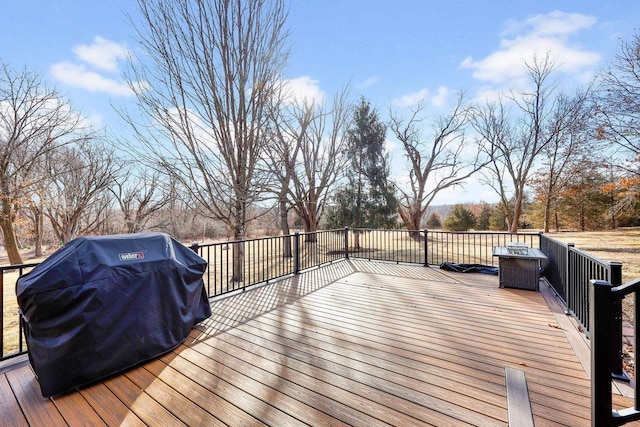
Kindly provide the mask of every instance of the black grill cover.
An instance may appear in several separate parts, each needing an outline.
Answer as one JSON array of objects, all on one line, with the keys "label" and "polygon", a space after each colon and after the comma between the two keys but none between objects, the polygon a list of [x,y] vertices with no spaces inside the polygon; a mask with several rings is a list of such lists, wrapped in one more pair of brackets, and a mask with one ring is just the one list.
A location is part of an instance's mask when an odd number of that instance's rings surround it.
[{"label": "black grill cover", "polygon": [[191,250],[165,234],[157,233],[137,234],[78,238],[68,243],[19,280],[16,287],[17,298],[24,322],[30,361],[40,383],[43,396],[51,396],[100,379],[172,350],[186,338],[195,324],[209,317],[211,312],[202,279],[207,263]]},{"label": "black grill cover", "polygon": [[440,265],[440,269],[448,271],[464,273],[480,273],[494,275],[498,275],[498,267],[479,264],[451,263],[453,262],[444,262]]}]

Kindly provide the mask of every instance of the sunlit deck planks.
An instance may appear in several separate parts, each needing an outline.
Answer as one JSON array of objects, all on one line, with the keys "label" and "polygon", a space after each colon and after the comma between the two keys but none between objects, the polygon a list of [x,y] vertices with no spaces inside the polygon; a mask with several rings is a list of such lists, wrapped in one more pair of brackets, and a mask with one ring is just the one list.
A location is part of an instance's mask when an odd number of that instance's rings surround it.
[{"label": "sunlit deck planks", "polygon": [[540,292],[498,288],[496,276],[445,273],[439,269],[369,262],[344,261],[211,303],[214,315],[195,329],[183,345],[160,358],[80,391],[44,400],[29,366],[24,363],[0,375],[0,410],[3,422],[18,425],[76,425],[88,422],[94,425],[402,425],[459,425],[497,426],[508,424],[505,366],[525,371],[536,426],[554,425],[589,426],[589,379]]}]

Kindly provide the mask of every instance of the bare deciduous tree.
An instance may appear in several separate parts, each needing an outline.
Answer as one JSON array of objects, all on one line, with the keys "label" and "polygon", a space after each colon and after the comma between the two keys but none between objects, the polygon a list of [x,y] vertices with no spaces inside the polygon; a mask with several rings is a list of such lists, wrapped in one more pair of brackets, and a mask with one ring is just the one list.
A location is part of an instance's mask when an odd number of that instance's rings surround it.
[{"label": "bare deciduous tree", "polygon": [[34,246],[34,256],[39,257],[44,255],[43,245],[44,233],[44,217],[45,219],[43,201],[45,197],[42,195],[46,194],[46,179],[38,179],[38,183],[30,187],[30,197],[25,198],[21,211],[26,218],[32,223],[32,234]]},{"label": "bare deciduous tree", "polygon": [[[563,132],[570,126],[575,109],[575,103],[561,102],[562,98],[555,95],[556,87],[549,80],[555,67],[547,54],[543,59],[534,57],[532,63],[525,63],[531,89],[518,92],[512,92],[508,98],[513,103],[518,114],[511,115],[506,106],[503,98],[496,103],[490,103],[475,110],[474,127],[480,135],[479,148],[491,159],[486,175],[487,181],[499,196],[511,232],[517,232],[525,196],[525,189],[529,183],[530,175],[542,151]],[[510,193],[513,192],[513,210],[509,208]]]},{"label": "bare deciduous tree", "polygon": [[495,160],[495,156],[499,156],[497,147],[504,147],[509,153],[512,145],[516,146],[512,139],[512,129],[504,103],[500,100],[496,103],[490,103],[474,111],[473,126],[481,136],[480,145],[480,151],[484,151],[491,161],[485,166],[489,168],[482,171],[485,178],[484,183],[489,185],[496,193],[500,200],[499,204],[503,212],[506,223],[506,229],[510,229],[513,221],[513,213],[511,208],[507,167],[504,163]]},{"label": "bare deciduous tree", "polygon": [[45,215],[50,219],[55,234],[61,243],[65,243],[82,234],[89,234],[100,227],[105,216],[100,213],[108,210],[112,198],[107,196],[108,191],[113,183],[113,179],[118,167],[114,153],[88,140],[86,143],[61,148],[52,153],[47,160],[47,172],[49,176],[49,183],[45,208]]},{"label": "bare deciduous tree", "polygon": [[[349,126],[351,109],[348,100],[348,89],[344,89],[335,96],[330,110],[326,105],[306,105],[295,115],[297,122],[290,136],[296,141],[298,149],[298,155],[295,159],[295,166],[289,193],[294,210],[303,223],[306,232],[313,232],[317,230],[334,184],[340,178],[345,161],[344,148],[346,141],[346,131]],[[309,235],[308,239],[314,240],[316,235]]]},{"label": "bare deciduous tree", "polygon": [[[567,125],[555,135],[551,139],[541,152],[542,163],[537,175],[531,181],[537,188],[536,194],[544,206],[544,214],[543,225],[545,234],[549,232],[553,208],[561,192],[568,183],[568,171],[572,163],[579,161],[581,155],[593,147],[590,143],[591,133],[589,122],[592,110],[587,102],[590,91],[585,91],[570,97],[563,94],[559,95],[557,101],[560,107],[556,110],[556,114],[563,114],[565,110],[569,110],[571,115],[567,120]],[[556,229],[558,228],[556,220]]]},{"label": "bare deciduous tree", "polygon": [[14,224],[18,210],[22,205],[32,186],[39,178],[35,173],[42,158],[58,149],[62,146],[74,142],[85,130],[80,115],[73,111],[57,92],[46,85],[39,76],[26,70],[17,71],[0,61],[0,223],[10,263],[15,264],[22,263],[14,230]]},{"label": "bare deciduous tree", "polygon": [[622,40],[618,51],[607,68],[599,76],[600,86],[597,115],[598,125],[597,139],[606,143],[614,142],[620,149],[620,153],[614,153],[617,158],[613,165],[622,172],[617,185],[622,191],[623,195],[611,209],[612,222],[615,224],[616,213],[632,209],[640,204],[640,32],[636,31],[629,41]]},{"label": "bare deciduous tree", "polygon": [[412,111],[412,116],[405,122],[392,112],[390,128],[398,140],[402,143],[408,163],[409,179],[408,185],[398,185],[400,200],[399,214],[407,229],[412,231],[412,238],[418,238],[422,220],[427,209],[438,193],[444,190],[461,184],[484,165],[477,152],[471,153],[468,141],[465,136],[465,129],[468,124],[469,108],[464,105],[462,93],[448,115],[439,117],[433,124],[431,135],[433,139],[428,141],[422,132],[423,112],[424,106],[420,105]]},{"label": "bare deciduous tree", "polygon": [[640,158],[640,33],[635,33],[630,41],[621,41],[619,50],[614,57],[609,67],[600,74],[600,96],[598,102],[599,133],[598,138],[613,141],[625,150],[632,154],[634,167],[627,171],[639,175],[640,171],[638,165]]},{"label": "bare deciduous tree", "polygon": [[[344,154],[345,134],[349,121],[348,86],[335,95],[331,109],[324,104],[320,104],[307,100],[297,100],[290,96],[285,96],[286,101],[274,116],[268,163],[269,173],[274,177],[273,192],[278,196],[281,229],[285,235],[289,233],[287,213],[292,208],[302,222],[306,232],[316,231],[322,218],[332,187],[341,175],[345,160]],[[285,240],[284,256],[291,256],[290,242]],[[309,234],[306,240],[313,241],[316,235]]]},{"label": "bare deciduous tree", "polygon": [[148,171],[130,164],[125,173],[121,173],[115,177],[113,185],[110,189],[119,205],[124,221],[122,229],[123,233],[136,233],[145,229],[149,221],[159,212],[171,203],[171,194],[162,181],[159,173]]},{"label": "bare deciduous tree", "polygon": [[301,145],[300,140],[306,133],[306,129],[311,120],[310,115],[314,111],[306,106],[306,101],[301,105],[293,98],[290,103],[278,104],[272,111],[269,148],[267,152],[267,160],[266,165],[268,173],[273,177],[271,187],[277,198],[277,209],[279,216],[279,225],[285,240],[283,246],[283,257],[293,257],[288,218],[288,214],[293,204],[290,199],[291,184],[295,171],[298,154]]},{"label": "bare deciduous tree", "polygon": [[[249,206],[261,201],[266,192],[257,166],[263,155],[268,106],[272,104],[281,80],[280,73],[286,59],[285,7],[282,0],[262,1],[230,0],[138,0],[142,23],[137,27],[140,45],[146,55],[139,63],[131,61],[127,77],[137,97],[142,116],[140,121],[124,113],[145,146],[145,151],[139,154],[174,177],[203,210],[202,214],[225,223],[237,242],[245,237],[247,223],[251,220]],[[240,243],[234,245],[234,280],[243,280],[244,245]]]}]

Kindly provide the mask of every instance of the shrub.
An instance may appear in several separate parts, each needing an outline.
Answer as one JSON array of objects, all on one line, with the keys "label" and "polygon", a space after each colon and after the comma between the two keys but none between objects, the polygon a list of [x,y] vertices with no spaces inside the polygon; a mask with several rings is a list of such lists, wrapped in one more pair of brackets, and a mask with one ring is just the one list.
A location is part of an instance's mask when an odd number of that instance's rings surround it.
[{"label": "shrub", "polygon": [[453,208],[449,215],[446,219],[444,225],[445,229],[452,231],[466,231],[474,227],[476,220],[475,215],[467,208],[461,204],[456,204]]}]

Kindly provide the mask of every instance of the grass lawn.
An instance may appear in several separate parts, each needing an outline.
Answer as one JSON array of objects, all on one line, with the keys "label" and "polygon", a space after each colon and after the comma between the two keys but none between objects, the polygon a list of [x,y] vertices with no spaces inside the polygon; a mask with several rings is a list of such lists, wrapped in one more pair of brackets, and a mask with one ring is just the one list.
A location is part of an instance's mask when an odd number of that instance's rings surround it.
[{"label": "grass lawn", "polygon": [[[617,261],[622,262],[622,277],[623,283],[640,278],[640,227],[635,227],[631,228],[622,228],[614,230],[591,232],[571,232],[549,233],[550,236],[567,243],[574,243],[576,247],[593,255],[604,261]],[[633,323],[633,296],[629,295],[623,301],[623,319],[629,323]]]},{"label": "grass lawn", "polygon": [[571,232],[549,233],[550,236],[566,243],[574,243],[576,247],[593,255],[604,261],[618,261],[623,263],[622,273],[623,275],[623,283],[640,278],[640,227],[622,228],[614,230],[591,232]]}]

